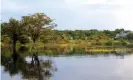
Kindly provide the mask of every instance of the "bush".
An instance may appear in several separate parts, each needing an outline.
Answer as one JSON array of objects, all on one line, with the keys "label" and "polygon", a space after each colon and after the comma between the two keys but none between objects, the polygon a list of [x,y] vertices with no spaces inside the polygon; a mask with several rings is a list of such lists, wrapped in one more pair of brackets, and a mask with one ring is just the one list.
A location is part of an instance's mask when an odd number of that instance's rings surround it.
[{"label": "bush", "polygon": [[127,44],[125,40],[124,42],[122,39],[121,44],[122,45],[126,45]]},{"label": "bush", "polygon": [[121,45],[121,42],[120,41],[117,41],[113,42],[114,47],[115,46],[117,46]]},{"label": "bush", "polygon": [[130,48],[133,48],[133,43],[131,44],[127,44],[126,46]]},{"label": "bush", "polygon": [[106,42],[103,44],[107,46],[112,46],[113,43],[110,41]]},{"label": "bush", "polygon": [[122,40],[120,41],[113,42],[113,45],[118,46],[123,45],[127,45],[127,42]]}]

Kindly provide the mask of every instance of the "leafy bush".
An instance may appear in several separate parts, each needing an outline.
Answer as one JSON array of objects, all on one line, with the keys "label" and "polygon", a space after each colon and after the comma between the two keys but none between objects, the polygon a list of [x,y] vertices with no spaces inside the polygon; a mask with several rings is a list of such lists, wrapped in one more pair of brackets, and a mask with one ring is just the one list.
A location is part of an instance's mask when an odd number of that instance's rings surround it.
[{"label": "leafy bush", "polygon": [[107,46],[112,46],[113,43],[110,41],[106,42],[103,44]]},{"label": "leafy bush", "polygon": [[121,45],[121,42],[120,41],[116,41],[112,43],[114,44],[112,45],[116,46]]},{"label": "leafy bush", "polygon": [[124,42],[122,39],[121,44],[122,45],[126,45],[127,44],[125,40]]},{"label": "leafy bush", "polygon": [[131,44],[127,44],[126,46],[130,48],[133,48],[133,43]]},{"label": "leafy bush", "polygon": [[114,47],[115,46],[126,45],[127,45],[127,42],[123,40],[119,41],[117,41],[113,42]]}]

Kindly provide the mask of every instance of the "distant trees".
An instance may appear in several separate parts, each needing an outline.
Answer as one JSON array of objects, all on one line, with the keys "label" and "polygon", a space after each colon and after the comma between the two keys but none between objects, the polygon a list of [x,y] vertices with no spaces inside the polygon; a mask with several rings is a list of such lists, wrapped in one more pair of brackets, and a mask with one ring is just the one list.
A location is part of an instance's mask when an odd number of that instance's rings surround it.
[{"label": "distant trees", "polygon": [[133,33],[129,33],[127,36],[128,41],[129,40],[133,40]]},{"label": "distant trees", "polygon": [[92,30],[94,29],[90,30],[74,30],[76,31],[69,30],[59,31],[61,30],[56,30],[56,34],[62,36],[60,35],[64,35],[65,34],[68,39],[79,40],[79,39],[82,40],[92,40],[101,39],[108,40],[111,36],[112,38],[112,34],[111,33],[113,32],[109,31],[108,32],[104,31]]},{"label": "distant trees", "polygon": [[[62,30],[64,31],[60,30],[56,30],[55,33],[55,35],[59,37],[54,40],[58,39],[60,41],[62,40],[70,42],[76,41],[76,43],[81,43],[83,42],[88,43],[92,45],[111,45],[116,44],[117,46],[117,42],[120,42],[120,45],[124,45],[128,43],[124,42],[127,41],[127,37],[128,35],[128,40],[131,40],[132,38],[131,33],[132,32],[127,30],[121,29],[117,29],[113,31],[107,30],[99,31],[101,30],[92,29],[90,30]],[[120,35],[122,34],[120,33],[124,33],[124,37],[122,39],[121,35],[120,37],[116,37],[118,33]],[[116,43],[115,41],[116,39]],[[129,33],[131,34],[128,34]]]}]

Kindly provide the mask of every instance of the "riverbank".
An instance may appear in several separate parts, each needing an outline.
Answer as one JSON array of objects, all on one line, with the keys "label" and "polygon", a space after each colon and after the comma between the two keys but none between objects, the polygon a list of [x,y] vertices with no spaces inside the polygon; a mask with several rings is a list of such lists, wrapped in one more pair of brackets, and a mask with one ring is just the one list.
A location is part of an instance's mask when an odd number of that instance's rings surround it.
[{"label": "riverbank", "polygon": [[[70,52],[74,50],[76,50],[78,52],[83,52],[81,51],[85,52],[89,52],[88,53],[92,52],[96,53],[103,52],[133,52],[133,47],[129,47],[120,45],[116,46],[106,46],[102,45],[98,46],[99,45],[92,45],[94,46],[82,43],[76,44],[69,43],[65,44],[51,43],[44,44],[39,42],[36,44],[36,46],[37,50],[42,52],[43,54],[43,52],[46,53],[57,53],[55,52],[63,53]],[[23,45],[18,43],[17,44],[17,49],[18,51],[20,47],[21,49],[21,46],[25,47],[30,51],[36,51],[36,49],[31,48],[34,46],[31,44],[31,43]],[[5,46],[2,47],[5,48],[3,47],[8,48],[9,44],[8,46],[7,45]],[[11,44],[10,47],[11,49]]]},{"label": "riverbank", "polygon": [[[133,48],[132,47],[120,46],[92,46],[84,44],[53,44],[49,43],[42,45],[41,43],[40,45],[38,44],[39,47],[37,47],[39,51],[41,51],[43,53],[51,53],[49,54],[54,53],[56,54],[57,53],[63,54],[61,53],[69,53],[73,51],[79,52],[80,54],[80,52],[93,53],[97,53],[104,52],[102,53],[109,52],[133,52]],[[31,44],[30,46],[26,46],[30,48],[31,46],[32,48]]]}]

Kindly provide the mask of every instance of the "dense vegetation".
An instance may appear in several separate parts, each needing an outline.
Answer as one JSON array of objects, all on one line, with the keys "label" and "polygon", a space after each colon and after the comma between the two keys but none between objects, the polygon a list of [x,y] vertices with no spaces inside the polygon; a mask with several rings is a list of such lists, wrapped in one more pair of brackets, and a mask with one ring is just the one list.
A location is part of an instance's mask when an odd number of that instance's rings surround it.
[{"label": "dense vegetation", "polygon": [[[130,31],[122,29],[117,29],[113,31],[105,30],[101,31],[99,30],[94,29],[90,30],[73,30],[75,31],[69,30],[63,30],[65,31],[56,30],[56,33],[59,38],[60,39],[67,40],[65,41],[72,40],[78,40],[78,43],[83,42],[81,41],[92,42],[97,43],[97,45],[101,43],[98,42],[102,41],[105,42],[109,42],[106,44],[110,44],[112,40],[113,41],[119,41],[123,42],[125,41],[132,42],[133,38],[133,33]],[[118,35],[120,36],[117,36]]]},{"label": "dense vegetation", "polygon": [[50,43],[55,44],[61,45],[62,44],[71,44],[69,45],[76,44],[80,44],[92,46],[120,46],[125,45],[123,46],[133,47],[133,32],[129,30],[119,29],[115,29],[114,31],[106,30],[99,30],[95,29],[87,30],[56,30],[53,28],[57,26],[50,17],[49,17],[43,13],[36,13],[36,14],[24,16],[22,16],[21,20],[17,20],[13,18],[10,19],[9,22],[2,22],[1,25],[1,35],[2,33],[1,40],[3,46],[5,46],[7,44],[12,44],[14,49],[16,48],[16,45],[19,41],[19,44],[24,44],[24,45],[28,43],[33,44],[33,48],[36,48],[37,44],[41,45]]}]

